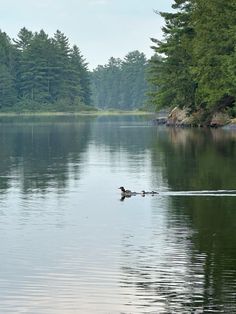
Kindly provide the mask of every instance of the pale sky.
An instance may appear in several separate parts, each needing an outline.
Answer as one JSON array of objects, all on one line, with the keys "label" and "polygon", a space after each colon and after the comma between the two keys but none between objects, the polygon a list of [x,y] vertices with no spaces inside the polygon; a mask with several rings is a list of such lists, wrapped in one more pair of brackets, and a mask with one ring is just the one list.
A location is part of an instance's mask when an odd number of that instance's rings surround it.
[{"label": "pale sky", "polygon": [[38,31],[42,29],[51,36],[59,29],[68,37],[71,45],[76,44],[80,48],[81,52],[89,64],[90,70],[100,64],[105,64],[111,56],[123,58],[129,51],[138,50],[145,53],[148,58],[154,53],[150,48],[151,42],[149,37],[161,38],[161,27],[164,21],[152,10],[165,11],[170,11],[173,0],[0,0],[0,29],[8,34],[11,38],[15,38],[20,29],[24,27],[32,31]]}]

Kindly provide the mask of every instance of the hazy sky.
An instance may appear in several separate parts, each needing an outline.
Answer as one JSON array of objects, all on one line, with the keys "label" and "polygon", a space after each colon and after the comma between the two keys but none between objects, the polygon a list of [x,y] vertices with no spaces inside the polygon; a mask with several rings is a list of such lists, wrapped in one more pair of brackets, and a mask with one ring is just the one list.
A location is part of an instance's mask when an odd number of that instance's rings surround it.
[{"label": "hazy sky", "polygon": [[151,43],[150,37],[160,38],[163,22],[159,15],[155,14],[152,10],[169,11],[171,7],[172,0],[0,0],[0,29],[8,34],[11,38],[16,37],[20,29],[24,26],[30,30],[35,31],[43,30],[52,36],[58,28],[69,38],[71,44],[78,45],[83,55],[89,63],[89,67],[93,68],[100,64],[104,64],[111,56],[123,58],[127,53],[136,49],[143,52],[149,57],[154,53],[150,48]]}]

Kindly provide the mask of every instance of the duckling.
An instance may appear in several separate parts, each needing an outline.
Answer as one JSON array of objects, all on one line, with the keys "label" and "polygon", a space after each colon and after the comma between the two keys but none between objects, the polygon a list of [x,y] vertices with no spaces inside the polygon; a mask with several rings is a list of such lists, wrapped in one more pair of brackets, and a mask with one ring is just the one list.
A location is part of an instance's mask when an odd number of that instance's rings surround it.
[{"label": "duckling", "polygon": [[156,191],[151,191],[151,194],[153,195],[156,194],[160,194]]},{"label": "duckling", "polygon": [[146,197],[144,196],[148,193],[144,190],[142,190],[141,193],[140,193],[142,197]]},{"label": "duckling", "polygon": [[160,194],[158,192],[154,191],[148,192],[144,190],[142,190],[141,193],[142,196],[145,196],[147,194],[151,195]]},{"label": "duckling", "polygon": [[153,193],[148,191],[142,190],[141,193],[143,195],[151,194]]}]

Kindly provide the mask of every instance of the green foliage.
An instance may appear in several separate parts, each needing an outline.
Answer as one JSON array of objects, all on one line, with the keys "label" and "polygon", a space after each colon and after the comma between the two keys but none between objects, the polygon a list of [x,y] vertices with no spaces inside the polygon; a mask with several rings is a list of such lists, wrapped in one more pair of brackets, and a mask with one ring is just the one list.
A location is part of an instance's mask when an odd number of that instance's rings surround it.
[{"label": "green foliage", "polygon": [[236,4],[234,0],[230,0],[226,3],[219,0],[203,1],[205,0],[175,0],[171,7],[177,11],[173,13],[159,13],[165,20],[165,25],[163,29],[164,40],[160,41],[153,39],[153,46],[156,56],[151,59],[150,63],[149,80],[153,90],[150,94],[150,102],[155,104],[156,108],[171,107],[176,106],[189,108],[189,111],[194,111],[203,108],[209,112],[220,110],[233,106],[236,94],[236,66],[236,51],[235,47],[236,37],[236,15],[235,17]]},{"label": "green foliage", "polygon": [[236,72],[231,70],[235,60],[236,25],[236,15],[235,17],[236,4],[234,0],[230,0],[225,3],[218,0],[208,2],[201,0],[197,0],[193,14],[195,29],[196,34],[193,41],[194,74],[198,83],[198,88],[197,95],[200,102],[207,102],[208,106],[213,106],[223,99],[227,95],[235,96],[236,89],[234,83],[236,78],[235,73]]},{"label": "green foliage", "polygon": [[90,106],[91,108],[89,72],[86,63],[77,46],[70,47],[68,38],[61,32],[58,29],[52,39],[43,30],[33,33],[25,28],[21,28],[17,38],[11,41],[5,33],[0,32],[0,107],[2,111],[16,110],[17,111],[66,111],[75,111]]},{"label": "green foliage", "polygon": [[72,80],[74,83],[72,86],[74,85],[74,95],[75,97],[79,95],[83,103],[88,107],[91,103],[91,98],[90,81],[90,77],[88,69],[88,64],[82,55],[79,49],[76,45],[74,45],[70,53],[70,62],[72,70],[71,75],[72,73]]},{"label": "green foliage", "polygon": [[14,68],[14,50],[6,33],[0,31],[0,108],[5,107],[3,106],[10,107],[13,105],[16,100],[16,96],[15,75],[13,68]]},{"label": "green foliage", "polygon": [[136,50],[127,54],[123,60],[111,57],[106,65],[103,66],[99,65],[91,74],[93,101],[94,105],[100,108],[107,109],[111,108],[115,109],[132,110],[143,106],[145,102],[145,95],[147,88],[147,84],[145,78],[145,74],[147,67],[147,61],[145,55]]},{"label": "green foliage", "polygon": [[2,64],[0,64],[0,108],[5,107],[3,106],[10,107],[14,104],[14,103],[16,100],[16,92],[14,84],[14,79],[7,66]]}]

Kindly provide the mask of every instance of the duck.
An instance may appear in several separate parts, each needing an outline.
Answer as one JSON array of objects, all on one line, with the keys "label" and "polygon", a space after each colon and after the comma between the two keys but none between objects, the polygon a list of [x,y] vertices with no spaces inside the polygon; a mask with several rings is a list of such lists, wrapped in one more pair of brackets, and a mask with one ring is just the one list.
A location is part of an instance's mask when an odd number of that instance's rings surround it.
[{"label": "duck", "polygon": [[133,192],[130,190],[125,189],[122,185],[121,187],[117,188],[121,190],[121,195],[124,196],[129,196],[139,194],[137,192]]}]

